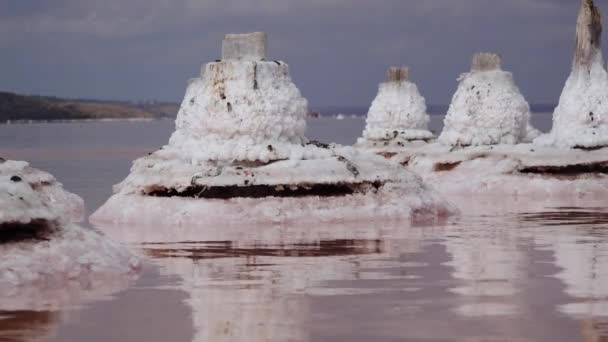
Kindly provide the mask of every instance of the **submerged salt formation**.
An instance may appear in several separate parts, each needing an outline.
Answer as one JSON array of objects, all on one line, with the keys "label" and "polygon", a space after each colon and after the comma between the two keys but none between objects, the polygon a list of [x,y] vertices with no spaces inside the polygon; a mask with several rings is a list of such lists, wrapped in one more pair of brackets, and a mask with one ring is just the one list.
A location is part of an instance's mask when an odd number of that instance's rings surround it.
[{"label": "submerged salt formation", "polygon": [[4,295],[19,301],[19,293],[34,293],[41,288],[53,284],[62,288],[70,281],[84,281],[97,277],[131,273],[137,265],[137,260],[132,257],[130,253],[119,245],[109,241],[95,231],[78,227],[73,222],[83,217],[83,201],[77,196],[64,191],[61,185],[50,174],[31,168],[27,163],[0,159],[0,302],[5,303]]},{"label": "submerged salt formation", "polygon": [[415,83],[409,81],[409,69],[405,67],[390,67],[388,73],[388,81],[380,84],[378,93],[369,110],[366,122],[366,127],[362,138],[358,140],[358,145],[370,147],[377,147],[388,148],[394,146],[403,146],[409,142],[418,140],[425,141],[433,139],[433,134],[428,130],[429,116],[427,112],[426,102],[420,93]]},{"label": "submerged salt formation", "polygon": [[608,74],[602,54],[601,45],[602,24],[600,11],[594,4],[592,0],[582,0],[577,22],[576,39],[576,49],[571,73],[562,92],[558,106],[555,110],[553,120],[553,128],[550,134],[539,137],[535,142],[542,145],[551,145],[559,147],[591,149],[595,148],[608,147]]},{"label": "submerged salt formation", "polygon": [[530,109],[528,104],[515,84],[511,73],[502,70],[500,56],[490,53],[482,53],[474,55],[471,71],[460,76],[458,88],[453,98],[444,122],[444,128],[438,140],[442,144],[457,146],[471,146],[505,144],[515,144],[526,141],[530,141],[538,134],[529,124]]},{"label": "submerged salt formation", "polygon": [[136,161],[129,176],[115,188],[116,194],[90,218],[96,222],[158,223],[203,225],[226,224],[231,222],[357,219],[371,215],[409,217],[421,214],[434,216],[448,213],[449,207],[414,176],[377,156],[360,152],[352,148],[312,142],[305,138],[307,103],[291,80],[288,65],[282,61],[265,61],[266,37],[262,32],[246,35],[227,35],[223,44],[223,59],[206,65],[201,76],[190,82],[176,122],[176,129],[168,144],[160,150]]}]

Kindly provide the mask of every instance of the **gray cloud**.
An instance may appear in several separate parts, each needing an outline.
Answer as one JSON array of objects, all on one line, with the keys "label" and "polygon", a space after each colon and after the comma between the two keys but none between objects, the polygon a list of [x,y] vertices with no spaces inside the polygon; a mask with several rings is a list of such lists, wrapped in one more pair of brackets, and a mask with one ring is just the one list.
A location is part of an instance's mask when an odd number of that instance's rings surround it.
[{"label": "gray cloud", "polygon": [[[290,63],[294,79],[313,105],[365,105],[371,101],[388,65],[395,64],[411,65],[413,75],[430,104],[449,104],[458,74],[467,70],[472,53],[483,50],[496,51],[503,55],[505,67],[514,72],[516,79],[530,102],[556,102],[569,70],[578,2],[569,0],[430,0],[422,1],[400,0],[138,0],[57,0],[51,1],[31,0],[0,0],[0,89],[76,97],[180,100],[187,79],[197,74],[201,63],[217,58],[223,33],[260,30],[270,32],[271,58],[283,59]],[[604,11],[608,6],[600,4]]]}]

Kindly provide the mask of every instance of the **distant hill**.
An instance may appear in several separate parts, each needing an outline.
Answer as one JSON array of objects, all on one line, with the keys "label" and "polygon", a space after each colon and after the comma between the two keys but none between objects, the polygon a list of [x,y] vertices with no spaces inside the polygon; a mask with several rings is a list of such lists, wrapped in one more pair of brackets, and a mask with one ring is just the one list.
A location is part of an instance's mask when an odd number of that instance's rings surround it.
[{"label": "distant hill", "polygon": [[179,107],[177,103],[137,103],[113,101],[85,100],[63,99],[54,97],[32,96],[21,95],[4,92],[0,92],[0,122],[23,120],[68,120],[87,119],[152,118],[175,117]]},{"label": "distant hill", "polygon": [[[63,99],[55,97],[33,96],[21,95],[5,92],[0,92],[0,123],[9,121],[30,120],[40,120],[44,121],[53,120],[104,119],[115,119],[148,118],[152,119],[161,118],[175,118],[180,104],[167,102],[150,102],[142,103],[80,99]],[[326,106],[324,107],[312,107],[311,117],[322,116],[332,116],[338,114],[365,116],[369,106]],[[555,105],[532,104],[531,108],[534,113],[552,112]],[[445,105],[428,105],[428,114],[445,114],[449,106]]]}]

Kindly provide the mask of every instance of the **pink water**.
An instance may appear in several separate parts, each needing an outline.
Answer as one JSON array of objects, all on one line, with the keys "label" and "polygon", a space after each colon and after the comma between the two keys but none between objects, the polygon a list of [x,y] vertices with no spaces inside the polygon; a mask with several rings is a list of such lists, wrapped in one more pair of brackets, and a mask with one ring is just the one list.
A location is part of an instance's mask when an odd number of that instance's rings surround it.
[{"label": "pink water", "polygon": [[[112,237],[123,241],[145,258],[145,269],[134,284],[108,290],[83,287],[91,295],[75,298],[72,292],[53,294],[66,297],[65,305],[48,310],[22,308],[14,312],[7,303],[0,303],[0,341],[29,341],[38,338],[47,341],[608,341],[608,202],[606,207],[548,208],[536,213],[517,212],[499,216],[461,217],[426,225],[415,225],[404,222],[377,222],[327,226],[249,226],[200,230],[190,226],[177,231],[166,227],[98,227]],[[170,122],[132,123],[103,123],[0,126],[0,156],[25,160],[56,175],[68,188],[84,197],[91,212],[111,194],[111,186],[127,175],[131,160],[164,144],[173,128]],[[335,120],[321,119],[311,122],[310,135],[320,140],[352,143],[364,124],[360,119]]]}]

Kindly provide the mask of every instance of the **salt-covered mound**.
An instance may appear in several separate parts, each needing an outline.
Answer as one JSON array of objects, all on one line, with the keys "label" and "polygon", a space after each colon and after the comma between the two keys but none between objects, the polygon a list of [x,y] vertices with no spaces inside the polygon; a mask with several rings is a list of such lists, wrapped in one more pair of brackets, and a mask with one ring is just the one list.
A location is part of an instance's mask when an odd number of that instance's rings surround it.
[{"label": "salt-covered mound", "polygon": [[405,67],[390,67],[388,73],[388,81],[380,84],[378,93],[369,110],[363,135],[358,142],[359,146],[372,148],[377,147],[382,148],[401,147],[415,140],[428,141],[434,138],[433,134],[428,130],[429,116],[427,112],[426,102],[420,93],[415,83],[409,81],[409,69]]},{"label": "salt-covered mound", "polygon": [[592,151],[566,150],[550,147],[541,147],[530,144],[483,146],[470,147],[457,149],[439,144],[428,144],[424,146],[409,149],[393,157],[409,170],[419,174],[427,184],[431,184],[444,196],[456,203],[463,212],[475,211],[480,213],[530,211],[550,207],[604,206],[608,197],[608,149]]},{"label": "salt-covered mound", "polygon": [[544,135],[535,140],[536,144],[573,148],[593,149],[608,146],[608,74],[602,54],[601,45],[602,24],[600,11],[594,4],[592,0],[582,0],[577,22],[576,39],[576,49],[571,73],[562,92],[558,106],[555,110],[553,118],[553,128],[550,134]]},{"label": "salt-covered mound", "polygon": [[140,262],[125,247],[108,239],[94,230],[82,228],[71,224],[62,226],[38,221],[18,228],[23,231],[13,234],[7,240],[6,231],[0,232],[0,310],[37,310],[43,308],[57,308],[78,303],[84,300],[97,298],[127,288],[131,281],[136,277]]},{"label": "salt-covered mound", "polygon": [[490,53],[481,53],[474,56],[471,71],[460,76],[458,88],[453,98],[444,122],[444,128],[438,140],[443,144],[455,146],[472,146],[502,144],[514,144],[531,140],[539,134],[529,124],[530,109],[529,105],[515,84],[511,73],[501,70],[501,61],[498,55]]},{"label": "salt-covered mound", "polygon": [[353,220],[376,215],[388,217],[410,217],[420,215],[446,215],[450,207],[423,185],[420,179],[379,157],[345,147],[309,142],[305,137],[307,103],[291,80],[287,64],[279,61],[265,61],[266,37],[262,32],[248,35],[228,35],[224,41],[223,60],[206,64],[201,78],[191,81],[177,118],[176,129],[168,145],[158,151],[136,161],[129,176],[115,188],[115,195],[91,217],[92,222],[189,224],[198,225],[223,224],[234,222],[269,222],[333,220]]},{"label": "salt-covered mound", "polygon": [[[0,165],[0,303],[4,303],[4,295],[8,295],[20,301],[19,292],[35,292],[47,287],[63,287],[70,281],[82,283],[94,278],[130,274],[138,265],[138,261],[123,247],[107,240],[96,231],[83,229],[73,224],[74,218],[82,217],[83,204],[80,198],[63,190],[62,186],[50,175],[30,167],[24,162],[9,161],[1,160]],[[27,290],[33,288],[37,290]]]},{"label": "salt-covered mound", "polygon": [[[29,223],[33,218],[42,219],[47,219],[51,217],[69,217],[71,221],[82,221],[85,213],[84,202],[79,196],[65,191],[60,183],[50,174],[30,167],[27,162],[6,160],[0,158],[0,203],[0,222]],[[9,211],[10,205],[16,206]],[[15,198],[20,200],[15,202]]]}]

